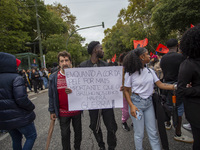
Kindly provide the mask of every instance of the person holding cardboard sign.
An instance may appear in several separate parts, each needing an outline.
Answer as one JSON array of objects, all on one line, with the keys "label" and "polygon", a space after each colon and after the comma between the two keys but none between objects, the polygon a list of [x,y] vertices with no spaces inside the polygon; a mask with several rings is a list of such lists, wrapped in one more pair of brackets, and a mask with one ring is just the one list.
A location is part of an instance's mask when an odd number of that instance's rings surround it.
[{"label": "person holding cardboard sign", "polygon": [[50,116],[51,120],[55,120],[57,118],[59,119],[62,139],[62,144],[63,150],[71,150],[70,141],[70,123],[72,119],[72,125],[74,129],[74,137],[75,135],[74,146],[75,150],[80,150],[80,148],[82,137],[82,130],[81,115],[81,111],[69,111],[68,108],[68,96],[72,91],[71,89],[67,88],[67,84],[66,82],[64,69],[71,68],[71,56],[68,52],[64,51],[58,54],[58,59],[60,70],[57,71],[50,75],[49,82],[49,108]]},{"label": "person holding cardboard sign", "polygon": [[[116,123],[113,109],[112,108],[110,109],[103,109],[89,110],[90,120],[90,126],[89,126],[92,130],[100,148],[100,150],[105,150],[105,144],[103,141],[103,137],[100,125],[101,115],[103,118],[103,120],[107,130],[107,134],[108,150],[114,150],[117,144],[116,141],[117,141],[116,138],[117,125]],[[102,47],[102,45],[97,41],[92,41],[88,46],[88,52],[91,56],[91,58],[89,60],[85,61],[80,64],[80,67],[99,67],[108,66],[108,64],[100,59],[101,58],[103,58],[104,54]]]}]

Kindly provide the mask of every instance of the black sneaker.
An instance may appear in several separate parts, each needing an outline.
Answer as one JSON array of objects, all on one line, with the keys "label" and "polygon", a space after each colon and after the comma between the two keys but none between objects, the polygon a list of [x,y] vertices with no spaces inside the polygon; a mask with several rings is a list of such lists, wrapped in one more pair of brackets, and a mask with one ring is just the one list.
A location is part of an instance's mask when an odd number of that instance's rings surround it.
[{"label": "black sneaker", "polygon": [[122,122],[122,128],[126,131],[130,131],[130,129],[125,121],[123,124]]}]

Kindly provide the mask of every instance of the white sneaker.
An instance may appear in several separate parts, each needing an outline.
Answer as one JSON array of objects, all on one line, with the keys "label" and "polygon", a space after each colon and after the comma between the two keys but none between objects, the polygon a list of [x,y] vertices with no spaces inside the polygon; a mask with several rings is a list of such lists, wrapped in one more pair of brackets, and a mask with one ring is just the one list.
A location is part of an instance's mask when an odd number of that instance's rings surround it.
[{"label": "white sneaker", "polygon": [[183,128],[187,130],[191,131],[191,127],[190,123],[186,124],[183,124]]},{"label": "white sneaker", "polygon": [[174,138],[177,142],[178,141],[189,143],[193,143],[194,142],[193,138],[191,138],[187,136],[183,135],[179,136],[175,135]]},{"label": "white sneaker", "polygon": [[166,121],[165,123],[165,127],[168,131],[169,130],[172,128],[171,122],[169,125]]}]

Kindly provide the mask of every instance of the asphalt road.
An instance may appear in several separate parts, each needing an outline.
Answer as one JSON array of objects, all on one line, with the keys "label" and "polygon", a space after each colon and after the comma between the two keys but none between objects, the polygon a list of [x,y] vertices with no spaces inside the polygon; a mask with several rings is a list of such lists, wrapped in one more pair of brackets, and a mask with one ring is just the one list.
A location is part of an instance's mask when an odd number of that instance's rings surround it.
[{"label": "asphalt road", "polygon": [[[34,145],[33,150],[43,150],[45,149],[48,132],[50,121],[50,116],[48,110],[48,94],[47,90],[42,90],[39,94],[29,93],[29,97],[34,104],[35,104],[36,108],[35,110],[36,116],[35,124],[37,132],[38,135]],[[135,149],[133,136],[133,129],[129,132],[123,130],[121,124],[121,109],[115,109],[115,118],[118,126],[117,135],[117,145],[116,150],[133,150]],[[98,150],[98,146],[90,129],[89,128],[89,116],[88,111],[84,111],[82,118],[83,134],[82,142],[81,147],[82,150]],[[181,142],[178,142],[173,139],[174,133],[174,129],[170,129],[172,130],[167,130],[168,138],[170,149],[171,150],[191,150],[192,148],[192,144],[185,143]],[[56,120],[54,129],[50,145],[49,150],[60,150],[62,149],[61,142],[61,138],[60,131],[59,122]],[[0,150],[12,150],[12,146],[11,139],[8,133],[4,134],[0,134]],[[151,150],[151,148],[148,139],[147,135],[145,132],[144,140],[143,144],[144,150]],[[104,125],[103,121],[101,121],[101,125],[104,138],[104,142],[107,143],[106,141],[107,137],[106,129]],[[73,129],[71,126],[71,144],[72,150],[73,150]],[[183,130],[182,132],[187,135],[192,136],[190,132]],[[128,123],[129,127],[131,125],[131,121],[129,118]],[[187,122],[186,121],[183,117],[183,123]]]}]

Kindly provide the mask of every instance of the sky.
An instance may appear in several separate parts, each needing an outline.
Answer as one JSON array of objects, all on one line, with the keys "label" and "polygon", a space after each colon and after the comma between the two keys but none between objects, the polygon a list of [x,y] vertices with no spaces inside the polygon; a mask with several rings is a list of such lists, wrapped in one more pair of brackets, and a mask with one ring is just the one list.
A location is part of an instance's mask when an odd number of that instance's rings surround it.
[{"label": "sky", "polygon": [[60,3],[64,6],[67,6],[70,10],[72,15],[73,14],[76,18],[75,26],[76,25],[77,25],[81,28],[98,25],[101,25],[103,21],[105,25],[105,28],[102,28],[102,26],[86,29],[81,30],[77,31],[82,37],[86,38],[86,40],[84,44],[93,41],[100,41],[101,44],[104,37],[104,30],[108,28],[111,28],[116,24],[120,10],[124,8],[127,8],[128,4],[128,0],[42,0],[47,4],[52,4],[55,2]]}]

